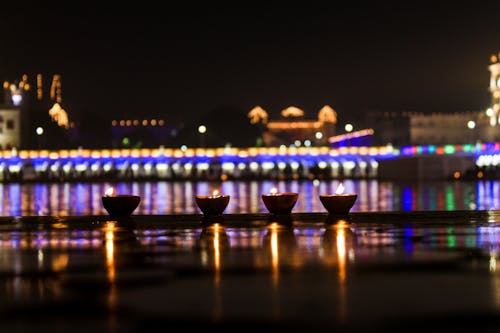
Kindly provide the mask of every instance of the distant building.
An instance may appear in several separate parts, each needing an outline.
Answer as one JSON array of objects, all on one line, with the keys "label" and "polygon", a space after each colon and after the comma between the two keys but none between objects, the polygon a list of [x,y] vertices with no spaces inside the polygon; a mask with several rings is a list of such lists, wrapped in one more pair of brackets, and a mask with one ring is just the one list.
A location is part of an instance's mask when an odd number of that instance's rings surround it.
[{"label": "distant building", "polygon": [[489,118],[483,111],[471,111],[467,112],[448,113],[444,114],[440,113],[413,115],[410,118],[410,143],[414,145],[441,144],[460,144],[482,142],[490,142],[500,140],[498,127],[492,127],[489,122]]},{"label": "distant building", "polygon": [[53,75],[50,80],[44,80],[42,74],[37,74],[32,84],[25,73],[20,80],[4,81],[2,87],[2,94],[0,94],[0,108],[4,122],[0,121],[0,142],[1,148],[36,149],[49,149],[70,148],[76,132],[74,122],[70,121],[68,114],[62,105],[62,84],[60,75]]},{"label": "distant building", "polygon": [[490,126],[490,119],[484,111],[470,111],[450,113],[426,113],[420,112],[370,111],[367,117],[368,121],[373,124],[374,134],[373,141],[375,145],[382,145],[391,144],[395,146],[411,145],[446,144],[460,144],[482,142],[491,142],[500,140],[500,126]]},{"label": "distant building", "polygon": [[304,115],[304,111],[294,106],[291,106],[281,111],[281,119],[273,120],[268,120],[268,114],[264,109],[259,106],[254,107],[248,114],[251,124],[260,124],[263,128],[263,132],[262,136],[265,146],[296,145],[310,145],[321,146],[328,145],[328,138],[335,135],[335,128],[337,120],[337,114],[330,106],[326,105],[319,110],[317,115],[317,119],[305,119]]},{"label": "distant building", "polygon": [[377,145],[393,144],[393,146],[431,144],[458,144],[482,142],[500,142],[500,54],[491,56],[489,70],[491,75],[489,89],[491,96],[491,106],[485,111],[478,110],[449,113],[429,113],[408,111],[382,110],[372,110],[367,113],[366,121],[374,130],[373,143]]},{"label": "distant building", "polygon": [[0,149],[9,149],[16,148],[20,147],[21,143],[21,137],[20,108],[16,106],[4,106],[0,105]]},{"label": "distant building", "polygon": [[418,115],[418,113],[408,111],[380,110],[371,110],[367,112],[365,121],[374,131],[372,139],[372,144],[378,146],[390,144],[396,146],[409,145],[411,141],[410,134],[410,120],[413,115]]}]

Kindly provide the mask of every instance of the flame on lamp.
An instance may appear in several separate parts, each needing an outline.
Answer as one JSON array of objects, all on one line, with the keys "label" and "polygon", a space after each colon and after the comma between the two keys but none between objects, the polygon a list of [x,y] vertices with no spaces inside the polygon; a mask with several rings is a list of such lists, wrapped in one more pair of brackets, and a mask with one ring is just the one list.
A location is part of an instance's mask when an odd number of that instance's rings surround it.
[{"label": "flame on lamp", "polygon": [[211,196],[212,198],[219,197],[221,196],[220,192],[216,189],[214,190],[213,191]]},{"label": "flame on lamp", "polygon": [[108,188],[105,192],[105,196],[112,196],[114,194],[114,190],[113,187]]},{"label": "flame on lamp", "polygon": [[336,193],[338,195],[339,195],[343,194],[344,190],[344,187],[342,183],[340,183],[337,188]]},{"label": "flame on lamp", "polygon": [[272,195],[276,195],[278,191],[276,187],[274,187],[270,190],[270,194]]}]

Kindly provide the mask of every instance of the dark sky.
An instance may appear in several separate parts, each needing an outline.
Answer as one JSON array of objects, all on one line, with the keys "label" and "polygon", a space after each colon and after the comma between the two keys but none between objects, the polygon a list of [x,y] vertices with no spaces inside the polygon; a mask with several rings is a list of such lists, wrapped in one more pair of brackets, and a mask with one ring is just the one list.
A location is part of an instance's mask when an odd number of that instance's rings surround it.
[{"label": "dark sky", "polygon": [[25,72],[33,79],[36,73],[62,74],[63,105],[71,117],[77,115],[82,119],[106,119],[158,116],[189,121],[220,107],[237,107],[246,112],[258,104],[276,118],[281,110],[291,105],[302,108],[311,119],[323,105],[328,104],[338,112],[339,121],[355,121],[369,109],[383,109],[448,112],[486,109],[490,101],[488,68],[490,55],[500,51],[500,1],[375,1],[368,3],[347,0],[342,6],[336,2],[305,2],[303,7],[288,2],[232,2],[232,6],[215,2],[200,6],[197,2],[134,1],[129,7],[107,2],[73,2],[44,4],[40,1],[36,7],[12,8],[3,7],[0,13],[2,32],[0,39],[0,78],[5,79],[19,78]]}]

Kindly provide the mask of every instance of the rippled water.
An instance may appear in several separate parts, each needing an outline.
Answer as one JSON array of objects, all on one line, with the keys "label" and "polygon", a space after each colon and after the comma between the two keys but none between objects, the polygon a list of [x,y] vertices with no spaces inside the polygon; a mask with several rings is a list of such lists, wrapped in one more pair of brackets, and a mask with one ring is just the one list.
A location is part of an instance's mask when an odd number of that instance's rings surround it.
[{"label": "rippled water", "polygon": [[[261,213],[267,211],[261,200],[261,194],[268,193],[275,186],[282,192],[291,191],[299,193],[299,198],[292,212],[326,212],[318,198],[320,194],[335,193],[339,183],[338,179],[331,181],[227,181],[222,183],[200,182],[166,182],[88,183],[54,183],[0,184],[0,214],[6,216],[50,215],[55,216],[74,216],[107,214],[102,206],[101,198],[108,187],[114,187],[117,192],[123,194],[136,194],[141,196],[141,203],[133,214],[183,214],[200,213],[194,199],[195,194],[209,195],[215,189],[230,196],[230,201],[224,213]],[[399,211],[466,210],[477,210],[500,209],[500,181],[463,182],[465,181],[401,183],[372,180],[345,180],[343,184],[345,188],[345,193],[358,193],[358,198],[351,212]]]}]

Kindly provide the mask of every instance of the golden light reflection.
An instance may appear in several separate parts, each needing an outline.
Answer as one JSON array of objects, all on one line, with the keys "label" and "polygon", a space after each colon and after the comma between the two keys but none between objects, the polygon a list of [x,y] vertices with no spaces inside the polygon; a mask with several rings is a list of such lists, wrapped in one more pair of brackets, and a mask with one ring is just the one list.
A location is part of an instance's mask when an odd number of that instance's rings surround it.
[{"label": "golden light reflection", "polygon": [[214,281],[215,287],[215,298],[214,315],[216,319],[221,318],[222,316],[222,302],[220,292],[220,246],[220,236],[221,228],[219,224],[215,223],[213,226],[214,236],[213,240],[214,256],[214,265],[215,277]]},{"label": "golden light reflection", "polygon": [[114,283],[116,276],[115,276],[114,253],[114,234],[116,221],[107,221],[105,225],[105,240],[106,260],[107,276],[110,283]]},{"label": "golden light reflection", "polygon": [[272,276],[273,286],[277,286],[279,278],[279,258],[278,239],[277,228],[278,230],[278,225],[276,222],[272,222],[270,226],[270,240],[271,250]]},{"label": "golden light reflection", "polygon": [[[117,301],[117,295],[115,282],[116,280],[116,273],[114,257],[115,250],[114,245],[116,221],[106,221],[105,228],[105,246],[106,262],[107,276],[109,284],[110,284],[108,298],[108,305],[110,310],[116,309]],[[116,327],[116,318],[114,315],[110,315],[109,320],[109,324],[111,328]],[[111,313],[115,313],[112,310]]]},{"label": "golden light reflection", "polygon": [[213,241],[214,253],[214,260],[215,278],[215,282],[217,286],[220,282],[220,233],[219,227],[220,229],[220,227],[218,223],[217,223],[213,225],[214,231],[214,237]]},{"label": "golden light reflection", "polygon": [[52,269],[57,272],[64,270],[67,266],[69,261],[69,255],[67,254],[59,254],[53,259],[51,265],[52,265]]},{"label": "golden light reflection", "polygon": [[346,246],[345,231],[343,227],[339,227],[337,230],[337,234],[336,238],[338,262],[339,272],[339,279],[342,284],[346,279]]},{"label": "golden light reflection", "polygon": [[345,321],[347,317],[346,290],[346,280],[347,276],[346,271],[346,230],[348,227],[346,220],[339,220],[335,226],[336,232],[337,232],[336,239],[336,243],[338,262],[339,291],[339,317],[341,321]]},{"label": "golden light reflection", "polygon": [[277,317],[280,315],[280,304],[278,292],[279,282],[279,245],[278,234],[279,224],[276,222],[272,222],[269,226],[270,243],[271,257],[272,279],[273,294],[272,295],[272,307],[273,315]]}]

